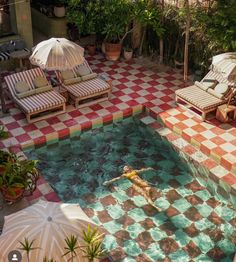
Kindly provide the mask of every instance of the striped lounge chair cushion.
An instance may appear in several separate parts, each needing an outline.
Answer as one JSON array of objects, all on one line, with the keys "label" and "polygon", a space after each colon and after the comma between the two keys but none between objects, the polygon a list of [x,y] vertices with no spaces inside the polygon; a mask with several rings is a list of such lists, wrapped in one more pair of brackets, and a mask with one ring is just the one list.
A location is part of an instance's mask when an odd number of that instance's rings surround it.
[{"label": "striped lounge chair cushion", "polygon": [[30,96],[20,99],[15,100],[16,103],[22,108],[25,113],[32,113],[49,109],[57,105],[58,105],[62,104],[66,102],[66,99],[57,92],[55,91],[48,91],[50,92],[46,92]]},{"label": "striped lounge chair cushion", "polygon": [[109,90],[110,86],[108,83],[101,79],[97,77],[97,78],[89,80],[66,86],[67,85],[63,86],[74,96],[78,98],[81,97],[85,97],[98,94],[107,90]]},{"label": "striped lounge chair cushion", "polygon": [[5,61],[10,59],[10,53],[8,52],[0,52],[0,61]]},{"label": "striped lounge chair cushion", "polygon": [[55,91],[50,91],[30,96],[20,99],[17,98],[15,94],[15,83],[19,81],[26,81],[29,85],[32,90],[34,87],[33,80],[38,76],[45,76],[43,71],[39,68],[34,68],[36,69],[33,69],[9,75],[4,78],[6,82],[12,96],[15,102],[23,109],[25,113],[33,113],[38,111],[42,111],[45,109],[50,109],[51,107],[55,107],[56,105],[60,105],[66,102],[65,98]]},{"label": "striped lounge chair cushion", "polygon": [[[0,61],[5,61],[10,59],[10,52],[0,52]],[[24,50],[30,53],[30,50],[26,48],[24,48]]]},{"label": "striped lounge chair cushion", "polygon": [[226,101],[224,100],[222,100],[208,93],[194,85],[184,88],[180,89],[175,92],[176,95],[188,102],[194,106],[202,110],[208,110],[213,109],[222,104],[226,103]]}]

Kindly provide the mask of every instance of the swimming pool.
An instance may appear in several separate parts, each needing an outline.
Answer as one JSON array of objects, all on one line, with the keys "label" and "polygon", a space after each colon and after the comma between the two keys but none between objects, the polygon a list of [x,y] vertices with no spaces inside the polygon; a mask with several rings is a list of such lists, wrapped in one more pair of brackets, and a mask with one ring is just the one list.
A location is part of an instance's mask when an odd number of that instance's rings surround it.
[{"label": "swimming pool", "polygon": [[[216,196],[215,197],[191,175],[196,168],[191,164],[186,163],[172,147],[169,142],[154,133],[137,119],[132,118],[100,128],[84,132],[79,136],[33,150],[26,151],[26,155],[30,158],[40,160],[39,169],[46,179],[64,202],[79,203],[85,212],[99,225],[103,225],[108,232],[104,243],[106,248],[111,252],[114,261],[160,261],[167,257],[172,261],[231,261],[235,250],[235,246],[232,240],[232,233],[236,224],[236,215],[234,210]],[[143,173],[141,177],[152,185],[154,192],[154,202],[162,211],[158,212],[148,204],[144,198],[136,192],[130,181],[126,179],[121,180],[108,187],[103,185],[104,182],[120,175],[125,164],[137,169],[144,167],[151,167],[155,170]]]}]

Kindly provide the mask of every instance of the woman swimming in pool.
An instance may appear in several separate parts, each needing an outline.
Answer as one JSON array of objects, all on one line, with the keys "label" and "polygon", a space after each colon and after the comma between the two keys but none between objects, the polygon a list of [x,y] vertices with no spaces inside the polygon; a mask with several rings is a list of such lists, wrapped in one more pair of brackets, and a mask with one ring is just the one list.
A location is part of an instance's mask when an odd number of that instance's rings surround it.
[{"label": "woman swimming in pool", "polygon": [[127,178],[128,179],[132,182],[134,189],[144,197],[149,204],[159,212],[160,211],[162,211],[157,207],[156,207],[152,199],[152,190],[154,190],[150,185],[150,184],[139,177],[139,174],[145,171],[152,170],[154,169],[150,168],[143,168],[139,170],[135,170],[128,166],[124,166],[122,175],[113,179],[104,182],[103,185],[108,185],[119,180],[123,178]]}]

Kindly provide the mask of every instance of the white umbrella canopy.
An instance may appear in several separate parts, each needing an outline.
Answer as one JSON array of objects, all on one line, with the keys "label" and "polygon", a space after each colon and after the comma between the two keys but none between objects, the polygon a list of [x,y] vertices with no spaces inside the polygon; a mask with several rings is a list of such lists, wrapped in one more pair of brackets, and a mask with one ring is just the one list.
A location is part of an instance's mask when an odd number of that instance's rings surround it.
[{"label": "white umbrella canopy", "polygon": [[[93,228],[95,225],[87,216],[77,204],[64,204],[40,200],[35,204],[11,215],[5,217],[5,220],[2,234],[0,237],[0,261],[8,261],[8,255],[11,250],[16,250],[21,246],[19,241],[24,241],[25,236],[31,241],[35,239],[33,246],[41,248],[30,251],[30,257],[31,261],[42,262],[45,255],[46,256],[51,259],[52,258],[57,261],[68,261],[69,255],[62,257],[66,250],[63,248],[66,247],[65,238],[73,235],[78,237],[79,245],[83,247],[82,236],[82,230],[86,230],[89,223]],[[82,262],[87,262],[87,260],[79,249],[77,249],[77,257],[75,257],[73,261]],[[23,257],[22,261],[26,261],[26,251],[20,251]]]},{"label": "white umbrella canopy", "polygon": [[43,69],[54,70],[65,70],[73,68],[78,65],[84,63],[84,49],[75,43],[64,38],[51,38],[41,42],[33,48],[33,52],[30,58],[31,63],[38,66]]},{"label": "white umbrella canopy", "polygon": [[215,65],[223,60],[228,59],[235,59],[236,61],[236,52],[230,52],[226,53],[223,53],[212,57],[212,65]]}]

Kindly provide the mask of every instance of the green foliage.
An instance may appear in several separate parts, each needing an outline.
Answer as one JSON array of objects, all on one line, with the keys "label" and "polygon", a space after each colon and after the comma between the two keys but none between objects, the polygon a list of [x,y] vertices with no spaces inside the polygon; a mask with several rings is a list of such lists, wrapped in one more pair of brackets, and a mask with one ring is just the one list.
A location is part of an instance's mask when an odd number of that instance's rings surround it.
[{"label": "green foliage", "polygon": [[209,15],[207,20],[203,21],[207,23],[207,33],[209,37],[210,43],[211,46],[218,50],[228,51],[232,51],[236,49],[236,15],[235,17],[236,9],[236,5],[234,1],[227,1],[227,3],[224,2],[226,1],[218,1],[218,3]]},{"label": "green foliage", "polygon": [[43,260],[43,262],[55,262],[57,261],[53,259],[49,259],[45,256]]},{"label": "green foliage", "polygon": [[102,1],[96,0],[91,1],[79,0],[69,0],[68,3],[67,12],[67,16],[68,22],[75,24],[78,27],[80,34],[84,35],[94,33],[100,33],[102,29],[101,26],[101,15]]},{"label": "green foliage", "polygon": [[161,36],[164,32],[165,30],[163,26],[162,27],[161,18],[162,14],[161,11],[160,6],[156,4],[152,1],[148,0],[136,0],[135,4],[134,5],[134,15],[135,19],[139,22],[144,26],[150,26],[158,36]]},{"label": "green foliage", "polygon": [[0,163],[0,167],[3,169],[3,173],[0,177],[0,187],[3,187],[8,189],[10,194],[14,195],[14,190],[11,189],[15,187],[19,188],[23,188],[27,190],[31,189],[33,185],[35,186],[36,181],[38,177],[38,172],[36,168],[36,165],[37,161],[35,160],[22,160],[13,153],[6,152],[2,151],[0,151],[0,159],[3,161]]},{"label": "green foliage", "polygon": [[0,139],[4,139],[8,138],[9,134],[8,136],[8,132],[4,131],[4,126],[1,126],[0,129]]},{"label": "green foliage", "polygon": [[95,258],[99,259],[103,257],[106,253],[105,249],[102,246],[103,238],[104,234],[100,234],[97,228],[93,228],[93,230],[90,225],[88,225],[87,230],[83,230],[83,240],[85,244],[85,246],[84,247],[80,247],[82,251],[88,259],[90,261],[88,262],[93,262]]},{"label": "green foliage", "polygon": [[69,261],[73,261],[73,258],[77,256],[76,250],[80,247],[77,245],[78,239],[76,236],[72,235],[70,237],[66,237],[65,241],[67,246],[64,249],[67,251],[62,255],[65,256],[69,254],[72,256],[70,258]]},{"label": "green foliage", "polygon": [[41,249],[38,247],[33,247],[33,242],[34,244],[35,239],[30,242],[28,239],[29,238],[24,238],[24,241],[23,242],[19,241],[20,245],[21,243],[21,248],[20,246],[19,250],[22,250],[26,252],[27,256],[27,258],[28,262],[30,261],[29,259],[29,255],[31,251],[38,249]]},{"label": "green foliage", "polygon": [[102,8],[101,10],[101,14],[100,14],[103,18],[103,23],[99,26],[103,26],[103,30],[102,32],[108,42],[113,42],[115,43],[120,41],[124,37],[125,33],[129,31],[129,27],[131,22],[134,17],[133,8],[133,2],[129,0],[103,0]]}]

